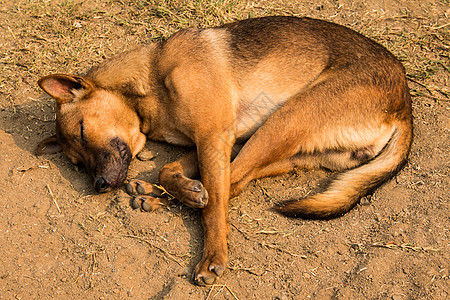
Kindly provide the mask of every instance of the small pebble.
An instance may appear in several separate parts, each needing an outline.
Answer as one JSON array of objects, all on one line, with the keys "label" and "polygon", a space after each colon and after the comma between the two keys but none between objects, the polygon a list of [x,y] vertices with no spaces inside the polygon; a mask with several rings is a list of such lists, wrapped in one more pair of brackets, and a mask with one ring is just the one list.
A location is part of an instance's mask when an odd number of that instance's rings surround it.
[{"label": "small pebble", "polygon": [[142,161],[147,161],[151,160],[157,156],[153,154],[152,151],[149,151],[145,150],[143,151],[142,151],[137,154],[137,158]]}]

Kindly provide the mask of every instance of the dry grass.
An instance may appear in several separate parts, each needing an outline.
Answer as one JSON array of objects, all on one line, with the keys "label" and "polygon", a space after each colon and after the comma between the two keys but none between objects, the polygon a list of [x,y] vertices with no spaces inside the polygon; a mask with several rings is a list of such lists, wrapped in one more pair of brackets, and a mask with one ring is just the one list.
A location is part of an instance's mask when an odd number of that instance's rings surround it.
[{"label": "dry grass", "polygon": [[[3,33],[0,39],[0,118],[10,122],[0,129],[14,127],[14,116],[19,112],[29,118],[33,117],[29,104],[39,102],[44,117],[34,120],[40,124],[33,127],[35,137],[41,131],[48,132],[48,121],[52,121],[49,111],[54,103],[45,99],[29,98],[39,93],[36,82],[40,76],[58,72],[83,73],[91,66],[117,53],[140,44],[165,39],[178,30],[190,26],[206,27],[218,25],[235,20],[268,15],[291,15],[316,17],[346,25],[372,38],[385,46],[403,61],[409,78],[415,105],[447,105],[450,98],[450,56],[450,26],[448,22],[450,12],[448,0],[435,1],[436,10],[424,15],[401,9],[389,14],[382,10],[364,6],[357,1],[317,1],[280,0],[276,1],[200,0],[191,1],[183,0],[133,0],[129,1],[121,0],[56,1],[40,0],[0,1],[0,27]],[[305,258],[304,251],[278,244],[276,237],[285,238],[295,232],[261,226],[262,221],[247,217],[246,222],[232,223],[234,232],[238,232],[237,238],[241,238],[271,252],[286,254],[294,258]],[[73,251],[83,252],[92,269],[86,268],[71,276],[74,282],[83,280],[81,275],[93,273],[101,257],[106,256],[105,246],[93,238],[97,232],[102,233],[112,215],[90,215],[78,224],[89,242]],[[123,235],[114,235],[137,241],[156,249],[177,264],[181,264],[172,252],[152,241],[143,238],[127,227]],[[358,247],[378,247],[425,252],[430,249],[400,244],[360,243]],[[54,194],[47,184],[48,192],[59,214],[66,213],[59,193]],[[253,266],[249,268],[236,265],[230,269],[245,271],[258,276],[267,273],[267,269]],[[213,298],[217,291],[227,290],[236,298],[227,284],[212,286],[206,297]],[[271,198],[273,192],[260,186],[266,198]],[[91,289],[93,285],[92,281],[86,283],[86,289]],[[261,236],[269,237],[269,241],[261,242]],[[247,199],[242,199],[242,205],[246,206]],[[315,269],[307,271],[314,276]],[[82,203],[87,206],[89,201]]]},{"label": "dry grass", "polygon": [[[5,97],[12,106],[17,103],[13,96],[21,83],[30,84],[35,88],[34,82],[39,76],[53,72],[83,72],[90,66],[116,53],[140,43],[165,39],[179,29],[190,26],[214,26],[238,19],[274,14],[301,15],[302,6],[294,1],[272,1],[258,2],[230,0],[222,1],[214,0],[134,1],[47,1],[4,1],[0,14],[6,22],[2,25],[4,34],[1,40],[0,67],[0,88],[3,92],[1,105],[6,106]],[[363,18],[352,15],[352,7],[336,6],[333,14],[328,16],[329,20],[345,23],[380,42],[386,46],[404,61],[410,77],[421,82],[432,77],[439,71],[444,71],[448,74],[450,67],[448,63],[450,46],[449,25],[430,17],[412,16],[406,11],[394,17],[386,17],[382,11],[369,11]],[[429,89],[424,91],[418,85],[413,91],[417,94],[428,94],[438,98],[449,98],[449,93],[447,80],[440,80],[435,83],[424,83]],[[319,6],[308,16],[321,12]],[[444,6],[449,1],[441,1]],[[404,27],[407,19],[409,27]]]}]

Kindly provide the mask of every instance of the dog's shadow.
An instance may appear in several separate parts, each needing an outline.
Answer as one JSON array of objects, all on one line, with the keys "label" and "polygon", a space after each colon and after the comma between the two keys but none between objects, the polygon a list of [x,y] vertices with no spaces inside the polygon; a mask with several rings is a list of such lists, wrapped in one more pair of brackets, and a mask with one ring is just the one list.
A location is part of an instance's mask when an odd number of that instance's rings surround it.
[{"label": "dog's shadow", "polygon": [[89,175],[81,168],[69,162],[65,156],[61,153],[39,156],[35,156],[34,151],[40,141],[55,134],[55,102],[46,95],[41,94],[37,99],[29,97],[31,100],[25,103],[2,108],[0,112],[0,129],[11,136],[14,142],[15,146],[24,151],[29,153],[29,155],[25,155],[18,151],[14,162],[14,168],[33,169],[44,167],[50,169],[58,169],[59,173],[78,194],[85,195],[95,194]]},{"label": "dog's shadow", "polygon": [[[67,182],[67,188],[73,189],[79,195],[96,195],[91,178],[81,166],[74,165],[65,157],[63,153],[35,156],[34,151],[39,142],[55,134],[55,101],[42,93],[38,98],[19,105],[0,108],[0,130],[10,135],[16,147],[28,154],[17,156],[15,164],[16,168],[29,167],[37,168],[41,166],[49,166],[49,176],[61,176],[64,182]],[[158,174],[162,166],[173,161],[186,154],[192,149],[179,147],[164,143],[147,141],[144,151],[151,151],[156,157],[150,161],[141,161],[136,158],[131,162],[128,179],[141,179],[151,183],[158,183]],[[193,284],[192,275],[195,267],[201,258],[203,246],[203,230],[201,224],[201,210],[190,208],[181,204],[177,204],[168,209],[164,209],[163,214],[181,215],[182,223],[189,235],[190,257],[186,259],[184,279]],[[116,210],[118,205],[116,193],[112,192],[108,198],[110,202],[106,209]],[[160,292],[164,294],[165,290]]]}]

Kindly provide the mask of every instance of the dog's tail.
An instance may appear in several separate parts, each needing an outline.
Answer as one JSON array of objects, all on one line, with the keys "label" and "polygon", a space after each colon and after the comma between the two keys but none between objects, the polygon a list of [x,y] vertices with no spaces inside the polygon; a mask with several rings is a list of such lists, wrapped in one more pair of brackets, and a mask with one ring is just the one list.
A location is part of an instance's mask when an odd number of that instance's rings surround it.
[{"label": "dog's tail", "polygon": [[325,219],[337,217],[349,211],[359,202],[360,198],[371,192],[385,181],[391,177],[401,169],[405,163],[409,152],[412,139],[412,125],[402,121],[396,128],[385,148],[374,158],[367,163],[358,167],[339,174],[337,178],[333,181],[325,192],[300,200],[287,201],[280,206],[274,209],[287,216],[311,219]]}]

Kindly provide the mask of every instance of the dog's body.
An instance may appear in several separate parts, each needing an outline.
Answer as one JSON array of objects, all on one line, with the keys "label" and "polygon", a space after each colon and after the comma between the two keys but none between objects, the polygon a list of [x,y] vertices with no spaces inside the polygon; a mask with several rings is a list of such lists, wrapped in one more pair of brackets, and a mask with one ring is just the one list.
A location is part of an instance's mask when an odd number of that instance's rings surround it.
[{"label": "dog's body", "polygon": [[[196,151],[162,168],[159,179],[161,185],[187,205],[201,208],[205,239],[203,256],[194,272],[196,283],[211,283],[222,274],[227,260],[228,198],[238,194],[251,179],[286,173],[295,168],[313,168],[322,167],[333,170],[348,170],[338,176],[325,192],[283,205],[277,209],[286,215],[313,218],[325,218],[338,216],[350,210],[360,199],[398,171],[407,158],[412,140],[411,105],[403,67],[385,48],[349,29],[327,22],[305,18],[283,17],[271,17],[241,21],[216,28],[182,30],[164,42],[141,47],[117,56],[90,70],[86,76],[58,75],[46,76],[39,81],[40,86],[57,100],[57,136],[43,141],[38,147],[38,154],[54,152],[60,147],[73,163],[82,162],[94,177],[96,190],[103,193],[125,181],[129,162],[144,146],[146,138],[187,146],[196,146]],[[200,176],[201,182],[191,179]]]}]

